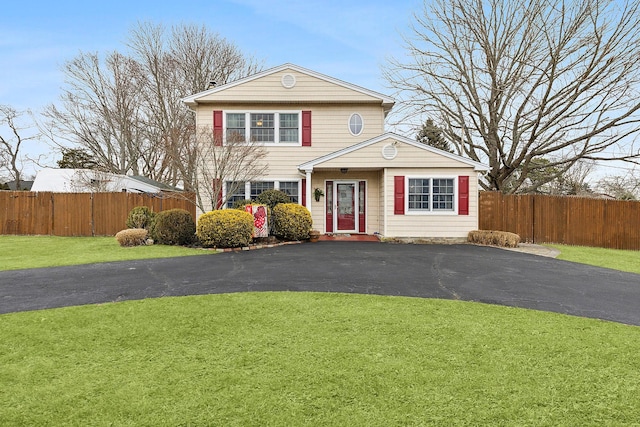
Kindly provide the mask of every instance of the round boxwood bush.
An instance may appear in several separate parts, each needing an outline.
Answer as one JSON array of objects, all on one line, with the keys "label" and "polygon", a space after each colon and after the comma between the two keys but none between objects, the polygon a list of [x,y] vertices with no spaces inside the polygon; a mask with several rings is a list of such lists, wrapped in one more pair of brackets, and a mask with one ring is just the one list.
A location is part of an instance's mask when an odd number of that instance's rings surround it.
[{"label": "round boxwood bush", "polygon": [[273,234],[282,239],[287,240],[304,240],[309,238],[309,233],[312,227],[312,220],[311,215],[307,208],[298,204],[292,203],[282,203],[275,206],[272,210]]},{"label": "round boxwood bush", "polygon": [[129,213],[126,222],[126,227],[131,229],[135,228],[139,228],[149,230],[152,226],[155,215],[151,209],[145,206],[137,206],[132,209]]},{"label": "round boxwood bush", "polygon": [[291,198],[287,194],[280,190],[273,189],[264,191],[257,196],[255,203],[267,205],[272,210],[277,204],[284,203],[291,203]]},{"label": "round boxwood bush", "polygon": [[250,242],[252,238],[253,228],[253,215],[247,212],[236,209],[226,209],[209,212],[204,214],[199,217],[196,230],[196,234],[202,245],[206,247],[213,247],[226,248],[247,246]]},{"label": "round boxwood bush", "polygon": [[171,210],[162,211],[156,214],[151,232],[152,237],[155,243],[170,245],[186,245],[190,244],[194,241],[195,233],[195,224],[191,215],[188,211],[181,209],[169,209]]}]

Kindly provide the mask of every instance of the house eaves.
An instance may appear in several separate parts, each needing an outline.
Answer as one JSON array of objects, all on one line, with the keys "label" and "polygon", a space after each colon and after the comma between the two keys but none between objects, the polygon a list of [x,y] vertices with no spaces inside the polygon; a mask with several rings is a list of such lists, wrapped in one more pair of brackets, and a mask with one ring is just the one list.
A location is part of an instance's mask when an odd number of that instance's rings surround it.
[{"label": "house eaves", "polygon": [[489,170],[488,166],[472,160],[419,142],[396,134],[389,132],[379,136],[353,145],[345,148],[325,155],[299,165],[298,170],[305,172],[313,172],[314,168],[324,163],[382,141],[386,139],[393,139],[399,142],[454,160],[474,168],[474,170],[480,172]]},{"label": "house eaves", "polygon": [[277,67],[272,68],[244,78],[197,93],[182,99],[183,102],[190,107],[194,107],[203,102],[203,98],[214,94],[261,78],[269,75],[287,70],[290,70],[311,76],[332,84],[378,99],[383,107],[386,114],[390,111],[395,103],[394,99],[378,92],[374,91],[307,69],[290,63],[286,63]]}]

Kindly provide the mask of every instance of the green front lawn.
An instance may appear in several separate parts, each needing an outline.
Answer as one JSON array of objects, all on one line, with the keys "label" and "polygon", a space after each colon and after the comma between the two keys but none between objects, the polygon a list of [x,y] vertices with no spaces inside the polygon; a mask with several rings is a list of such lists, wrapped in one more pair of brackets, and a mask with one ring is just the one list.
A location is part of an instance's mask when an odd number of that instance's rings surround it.
[{"label": "green front lawn", "polygon": [[584,318],[475,303],[378,296],[310,293],[244,293],[158,299],[0,315],[0,425],[174,426],[179,425],[272,426],[516,425],[520,426],[593,425],[637,425],[640,415],[640,328]]},{"label": "green front lawn", "polygon": [[560,255],[556,258],[563,260],[586,264],[634,273],[640,274],[640,251],[622,250],[567,245],[549,244],[548,246],[555,248],[561,251]]},{"label": "green front lawn", "polygon": [[141,259],[175,257],[193,255],[211,254],[211,251],[174,246],[157,245],[132,247],[120,247],[115,237],[67,237],[45,236],[22,236],[0,235],[0,255],[1,253],[0,270],[9,270],[84,264],[103,262]]}]

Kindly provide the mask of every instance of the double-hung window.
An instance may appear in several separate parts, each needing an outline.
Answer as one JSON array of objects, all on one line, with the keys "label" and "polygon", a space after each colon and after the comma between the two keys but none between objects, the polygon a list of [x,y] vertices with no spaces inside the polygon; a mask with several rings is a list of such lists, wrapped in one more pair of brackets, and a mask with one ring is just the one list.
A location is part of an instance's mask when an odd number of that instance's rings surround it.
[{"label": "double-hung window", "polygon": [[226,182],[226,195],[232,194],[228,196],[227,205],[228,208],[232,208],[236,201],[246,200],[245,191],[245,186],[246,188],[245,182],[234,182],[228,181],[230,182]]},{"label": "double-hung window", "polygon": [[232,182],[226,182],[226,194],[229,195],[227,203],[227,208],[232,208],[235,202],[249,199],[254,200],[264,191],[275,189],[285,192],[290,198],[292,203],[299,203],[300,197],[299,191],[300,185],[300,181],[263,181],[241,182]]},{"label": "double-hung window", "polygon": [[274,188],[274,182],[266,181],[257,181],[255,182],[251,182],[250,189],[250,200],[254,200],[263,192]]},{"label": "double-hung window", "polygon": [[284,112],[226,112],[226,134],[227,140],[234,140],[230,138],[238,138],[247,139],[254,142],[269,144],[284,144],[293,145],[301,143],[301,139],[300,112],[282,111]]},{"label": "double-hung window", "polygon": [[408,178],[408,212],[431,212],[454,211],[454,196],[455,190],[453,178]]},{"label": "double-hung window", "polygon": [[227,141],[234,141],[232,142],[244,141],[246,136],[246,124],[245,126],[246,119],[245,114],[241,113],[227,113],[227,124],[226,137]]},{"label": "double-hung window", "polygon": [[287,194],[290,198],[293,203],[299,203],[298,181],[281,181],[277,184],[279,184],[279,189]]}]

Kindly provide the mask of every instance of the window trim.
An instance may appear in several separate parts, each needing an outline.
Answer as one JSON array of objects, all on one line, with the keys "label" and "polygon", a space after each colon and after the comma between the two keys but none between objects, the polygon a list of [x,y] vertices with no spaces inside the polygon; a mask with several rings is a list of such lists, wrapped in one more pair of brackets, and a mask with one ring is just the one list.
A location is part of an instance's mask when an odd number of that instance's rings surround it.
[{"label": "window trim", "polygon": [[[244,200],[250,199],[251,195],[251,182],[273,182],[274,184],[273,189],[280,190],[280,182],[298,182],[298,200],[297,204],[302,205],[302,179],[298,178],[290,178],[272,179],[268,178],[266,179],[256,179],[249,181],[245,181],[244,192]],[[229,180],[225,180],[223,187],[223,200],[227,200],[224,204],[224,210],[229,208],[228,204],[227,195],[226,191]]]},{"label": "window trim", "polygon": [[[279,146],[302,146],[302,110],[223,110],[223,134],[224,142],[227,143],[227,114],[245,114],[245,136],[251,136],[251,114],[273,114],[274,116],[274,142],[255,142],[258,144],[265,146],[270,146],[274,147]],[[280,114],[298,114],[298,142],[280,142]]]},{"label": "window trim", "polygon": [[[437,174],[439,175],[411,175],[405,176],[405,180],[404,184],[405,188],[404,207],[404,215],[458,215],[459,202],[458,201],[459,192],[458,183],[458,175]],[[429,210],[425,210],[409,209],[409,179],[429,179],[430,191],[429,206],[430,206]],[[449,179],[453,181],[453,210],[433,210],[433,179]]]}]

